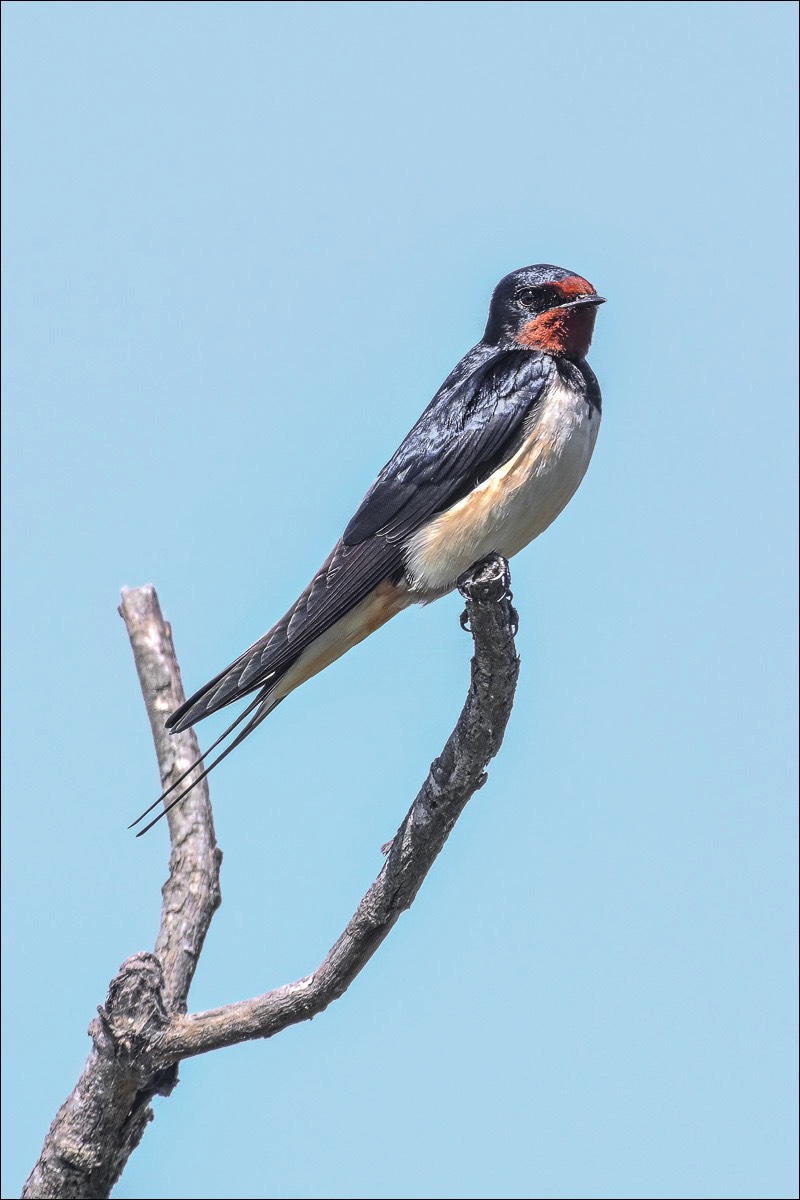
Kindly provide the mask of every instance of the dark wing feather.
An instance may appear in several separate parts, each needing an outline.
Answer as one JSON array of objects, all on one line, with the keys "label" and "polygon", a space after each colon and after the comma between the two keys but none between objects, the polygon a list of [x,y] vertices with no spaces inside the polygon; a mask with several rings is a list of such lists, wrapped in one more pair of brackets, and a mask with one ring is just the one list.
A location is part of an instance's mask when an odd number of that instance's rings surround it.
[{"label": "dark wing feather", "polygon": [[[508,458],[522,437],[525,420],[539,401],[555,367],[551,358],[528,351],[492,351],[480,345],[458,365],[376,480],[342,536],[345,544],[357,544],[380,533],[393,539],[405,537],[437,513],[457,502]],[[473,360],[479,350],[484,352],[477,362]]]},{"label": "dark wing feather", "polygon": [[370,489],[341,539],[316,576],[284,617],[232,664],[192,696],[167,720],[167,728],[177,731],[262,688],[266,694],[303,651],[373,591],[384,580],[402,574],[404,539],[437,513],[462,498],[513,453],[524,433],[525,421],[540,400],[554,368],[551,358],[528,351],[499,351],[480,344],[459,363]]},{"label": "dark wing feather", "polygon": [[375,538],[353,547],[339,542],[297,601],[273,627],[228,667],[193,695],[168,718],[166,726],[175,732],[187,728],[204,717],[260,689],[271,687],[308,646],[366,597],[385,579],[402,571],[402,548],[384,538]]}]

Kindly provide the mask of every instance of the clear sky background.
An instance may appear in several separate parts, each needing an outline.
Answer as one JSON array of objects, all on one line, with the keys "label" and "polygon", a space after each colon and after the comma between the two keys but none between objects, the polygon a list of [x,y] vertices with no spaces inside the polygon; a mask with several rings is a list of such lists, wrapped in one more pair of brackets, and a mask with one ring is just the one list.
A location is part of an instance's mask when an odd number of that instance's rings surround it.
[{"label": "clear sky background", "polygon": [[[459,357],[480,337],[493,284],[510,269],[544,260],[585,274],[606,297],[590,359],[604,387],[604,424],[587,480],[557,524],[512,563],[523,671],[506,743],[414,905],[346,996],[311,1025],[186,1064],[114,1194],[120,1198],[795,1197],[794,632],[794,4],[779,3],[26,3],[5,3],[5,578],[6,1134],[2,1196],[15,1196],[90,1048],[85,1031],[120,961],[153,943],[168,854],[164,826],[138,842],[125,826],[157,793],[157,771],[125,631],[116,611],[119,586],[155,582],[192,690],[226,664],[282,613],[330,549],[367,487]],[[224,891],[190,999],[194,1010],[241,999],[309,972],[321,960],[382,863],[378,847],[394,833],[465,696],[470,648],[453,598],[405,615],[291,698],[212,780]]]}]

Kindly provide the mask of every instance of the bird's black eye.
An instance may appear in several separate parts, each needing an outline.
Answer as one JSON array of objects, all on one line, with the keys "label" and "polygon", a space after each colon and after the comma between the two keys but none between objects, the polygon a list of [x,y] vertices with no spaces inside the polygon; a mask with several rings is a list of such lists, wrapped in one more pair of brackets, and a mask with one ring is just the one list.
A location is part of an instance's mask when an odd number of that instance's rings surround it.
[{"label": "bird's black eye", "polygon": [[535,287],[521,289],[517,294],[516,298],[523,308],[540,313],[564,304],[565,297],[556,285],[548,284],[543,284]]}]

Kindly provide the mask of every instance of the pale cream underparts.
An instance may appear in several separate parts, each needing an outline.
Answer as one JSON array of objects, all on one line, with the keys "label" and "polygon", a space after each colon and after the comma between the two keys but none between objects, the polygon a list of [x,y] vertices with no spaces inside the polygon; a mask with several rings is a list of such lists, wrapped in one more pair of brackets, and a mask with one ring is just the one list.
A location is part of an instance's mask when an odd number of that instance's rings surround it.
[{"label": "pale cream underparts", "polygon": [[477,560],[494,551],[509,559],[550,526],[575,493],[587,469],[598,433],[599,413],[582,398],[560,383],[551,387],[542,407],[531,420],[531,429],[517,453],[467,497],[432,520],[411,538],[405,557],[415,599],[434,598],[451,588],[460,575]]}]

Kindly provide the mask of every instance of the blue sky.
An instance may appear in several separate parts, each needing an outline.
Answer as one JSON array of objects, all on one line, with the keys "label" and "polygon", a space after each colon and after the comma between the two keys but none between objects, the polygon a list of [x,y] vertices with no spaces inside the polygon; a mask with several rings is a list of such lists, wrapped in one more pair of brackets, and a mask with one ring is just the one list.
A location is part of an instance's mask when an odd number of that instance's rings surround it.
[{"label": "blue sky", "polygon": [[[795,1197],[795,476],[794,5],[785,3],[9,3],[4,18],[5,941],[6,1133],[2,1195],[15,1196],[89,1049],[85,1029],[121,960],[153,944],[167,853],[164,827],[137,842],[125,826],[154,797],[158,776],[117,601],[119,586],[155,582],[173,629],[187,687],[199,687],[282,614],[332,546],[370,482],[458,358],[480,337],[493,284],[508,271],[539,260],[574,268],[606,295],[590,359],[604,388],[604,421],[589,475],[563,517],[512,564],[523,672],[505,746],[414,905],[343,1000],[308,1026],[186,1064],[115,1192],[116,1197]],[[345,924],[456,716],[465,692],[469,649],[455,597],[404,615],[290,699],[213,779],[224,896],[190,997],[195,1010],[249,996],[312,970]]]}]

